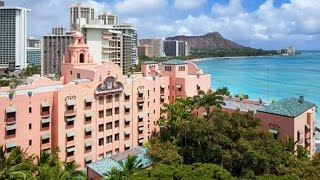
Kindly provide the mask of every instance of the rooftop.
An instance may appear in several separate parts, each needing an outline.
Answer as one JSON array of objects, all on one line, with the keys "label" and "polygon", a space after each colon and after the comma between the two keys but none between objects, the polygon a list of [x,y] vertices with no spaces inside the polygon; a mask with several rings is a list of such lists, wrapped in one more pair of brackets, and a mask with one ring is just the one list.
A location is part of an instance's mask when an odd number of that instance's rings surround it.
[{"label": "rooftop", "polygon": [[100,160],[89,164],[86,166],[97,173],[102,176],[106,173],[110,171],[113,167],[117,169],[121,168],[121,167],[120,163],[125,162],[128,155],[136,155],[139,162],[139,160],[141,160],[143,165],[143,168],[148,167],[151,163],[150,159],[146,156],[146,148],[140,147],[136,147],[123,152],[116,155],[111,156],[111,157]]},{"label": "rooftop", "polygon": [[163,62],[163,64],[168,65],[182,65],[187,64],[187,63],[181,60],[173,59],[175,60],[171,60]]},{"label": "rooftop", "polygon": [[158,64],[158,62],[154,61],[147,61],[143,62],[143,64]]},{"label": "rooftop", "polygon": [[[56,84],[58,85],[53,85],[41,86],[33,88],[23,89],[16,89],[16,91],[15,95],[28,95],[28,92],[37,93],[52,91],[58,90],[64,87],[64,85]],[[1,91],[0,89],[0,97],[3,96],[8,96],[8,92],[6,91]]]},{"label": "rooftop", "polygon": [[280,115],[282,116],[293,117],[293,118],[296,117],[305,112],[311,108],[315,106],[315,104],[310,102],[306,101],[303,100],[303,103],[300,102],[299,98],[288,98],[281,100],[271,104],[268,106],[262,107],[262,108],[257,110],[258,112],[262,112]]}]

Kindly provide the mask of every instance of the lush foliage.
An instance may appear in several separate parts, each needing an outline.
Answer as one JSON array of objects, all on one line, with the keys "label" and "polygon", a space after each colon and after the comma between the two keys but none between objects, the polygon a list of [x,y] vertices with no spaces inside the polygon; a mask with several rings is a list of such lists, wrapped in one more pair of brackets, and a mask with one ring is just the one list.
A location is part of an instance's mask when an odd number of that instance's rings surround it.
[{"label": "lush foliage", "polygon": [[109,180],[124,180],[128,179],[129,176],[142,169],[142,164],[141,160],[138,160],[137,156],[133,156],[129,155],[128,156],[125,162],[121,162],[120,165],[121,166],[120,169],[113,167],[109,173],[108,171],[105,175],[104,173],[104,179]]},{"label": "lush foliage", "polygon": [[[253,112],[241,113],[237,111],[231,114],[224,112],[219,108],[222,105],[221,94],[228,94],[227,88],[220,88],[215,92],[201,93],[193,98],[179,100],[172,104],[165,106],[164,114],[158,123],[160,127],[160,136],[150,141],[150,149],[148,154],[154,163],[153,167],[139,172],[133,175],[131,179],[224,179],[221,177],[216,177],[214,172],[218,172],[228,179],[234,178],[247,179],[277,179],[281,180],[290,179],[320,179],[320,159],[320,155],[317,154],[312,161],[308,159],[307,151],[301,146],[299,146],[289,137],[286,142],[275,139],[273,135],[259,130],[259,126],[260,120],[255,117]],[[203,118],[199,118],[194,114],[195,110],[200,107],[204,107],[206,111],[211,111]]]},{"label": "lush foliage", "polygon": [[6,179],[10,180],[21,179],[28,179],[49,180],[47,179],[54,180],[85,179],[85,175],[81,171],[77,170],[78,166],[73,162],[61,162],[58,157],[58,153],[49,154],[45,152],[41,153],[40,157],[30,156],[23,150],[19,147],[14,148],[9,155],[5,154],[5,149],[1,146],[0,153],[0,179]]},{"label": "lush foliage", "polygon": [[41,72],[41,68],[38,66],[29,65],[24,69],[22,69],[21,74],[23,77],[27,77],[31,76],[35,74],[40,74]]}]

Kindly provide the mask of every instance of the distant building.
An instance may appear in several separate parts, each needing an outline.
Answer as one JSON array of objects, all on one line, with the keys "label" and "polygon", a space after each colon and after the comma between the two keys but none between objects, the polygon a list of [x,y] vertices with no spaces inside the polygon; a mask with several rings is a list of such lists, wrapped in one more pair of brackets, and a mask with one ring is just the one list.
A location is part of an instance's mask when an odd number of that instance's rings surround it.
[{"label": "distant building", "polygon": [[4,1],[0,1],[0,6],[4,6]]},{"label": "distant building", "polygon": [[114,26],[114,30],[120,31],[124,34],[128,35],[132,37],[131,49],[131,61],[132,65],[136,65],[138,62],[137,63],[138,48],[137,50],[138,43],[138,39],[137,30],[133,25],[124,23],[123,24],[119,24]]},{"label": "distant building", "polygon": [[166,56],[179,56],[179,42],[176,40],[165,40],[164,43],[164,52]]},{"label": "distant building", "polygon": [[36,39],[31,37],[27,39],[27,47],[30,48],[40,48],[41,46],[40,40],[38,39]]},{"label": "distant building", "polygon": [[89,23],[91,19],[92,20],[93,20],[95,15],[94,9],[88,6],[86,6],[79,4],[75,4],[70,7],[70,25],[71,30],[79,30],[79,26],[78,25],[77,20],[81,18],[85,18],[86,19],[86,23]]},{"label": "distant building", "polygon": [[[13,68],[21,69],[27,67],[27,48],[26,50],[27,44],[27,16],[29,11],[31,10],[19,7],[0,6],[0,67],[8,68],[10,63],[12,63],[14,67]],[[1,4],[4,5],[3,1]]]},{"label": "distant building", "polygon": [[119,22],[118,16],[110,13],[103,13],[99,15],[98,14],[98,19],[103,20],[103,24],[106,25],[118,25],[118,20]]},{"label": "distant building", "polygon": [[154,57],[154,47],[149,45],[141,45],[139,46],[138,47],[138,56],[141,56]]},{"label": "distant building", "polygon": [[297,143],[294,147],[300,146],[307,150],[311,156],[315,153],[315,142],[314,138],[315,128],[314,121],[315,123],[316,108],[315,104],[304,100],[304,96],[300,96],[300,98],[289,98],[278,101],[262,108],[257,110],[256,116],[261,119],[261,128],[273,134],[275,138],[279,138],[284,141],[286,141],[287,137],[291,137]]},{"label": "distant building", "polygon": [[39,48],[31,47],[27,47],[27,61],[28,65],[38,66],[41,67],[41,49]]},{"label": "distant building", "polygon": [[151,55],[150,50],[149,48],[149,53],[151,56],[149,57],[163,57],[164,55],[164,43],[162,39],[140,39],[139,42],[140,47],[144,47],[145,45],[149,46],[153,49],[153,53]]},{"label": "distant building", "polygon": [[66,28],[62,27],[56,27],[52,28],[52,33],[50,34],[55,35],[63,35],[67,34],[67,32]]},{"label": "distant building", "polygon": [[42,37],[41,46],[42,53],[41,64],[41,70],[42,70],[41,74],[44,75],[55,74],[60,73],[61,66],[61,62],[66,52],[68,47],[71,43],[73,40],[73,36],[70,32],[66,32],[66,29],[60,28],[61,27],[57,28],[52,28],[52,32],[57,34],[46,35]]},{"label": "distant building", "polygon": [[296,55],[297,53],[295,46],[289,46],[289,47],[284,49],[280,49],[278,50],[278,54],[285,55]]}]

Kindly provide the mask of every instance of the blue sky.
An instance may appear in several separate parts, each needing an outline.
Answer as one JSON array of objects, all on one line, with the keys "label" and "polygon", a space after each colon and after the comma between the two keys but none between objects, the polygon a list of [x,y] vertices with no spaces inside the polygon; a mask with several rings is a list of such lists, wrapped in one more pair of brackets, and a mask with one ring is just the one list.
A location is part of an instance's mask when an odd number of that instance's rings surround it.
[{"label": "blue sky", "polygon": [[139,38],[160,38],[177,35],[201,35],[211,32],[216,31],[220,33],[225,37],[242,45],[259,48],[268,49],[277,49],[291,45],[295,45],[299,49],[320,49],[320,21],[318,20],[320,16],[320,5],[319,0],[5,0],[6,5],[17,5],[26,7],[32,10],[29,15],[28,35],[38,37],[50,33],[51,27],[60,26],[69,27],[69,6],[73,3],[77,3],[81,2],[95,8],[97,12],[111,12],[119,15],[121,22],[128,22],[133,24],[139,28]]}]

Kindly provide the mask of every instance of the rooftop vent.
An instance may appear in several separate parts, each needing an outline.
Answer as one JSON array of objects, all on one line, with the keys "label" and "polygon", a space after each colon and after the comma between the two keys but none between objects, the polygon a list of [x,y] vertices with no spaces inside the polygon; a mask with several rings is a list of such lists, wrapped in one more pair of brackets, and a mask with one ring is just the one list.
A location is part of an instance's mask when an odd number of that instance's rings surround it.
[{"label": "rooftop vent", "polygon": [[300,96],[299,99],[299,101],[298,102],[302,104],[304,103],[304,96]]}]

